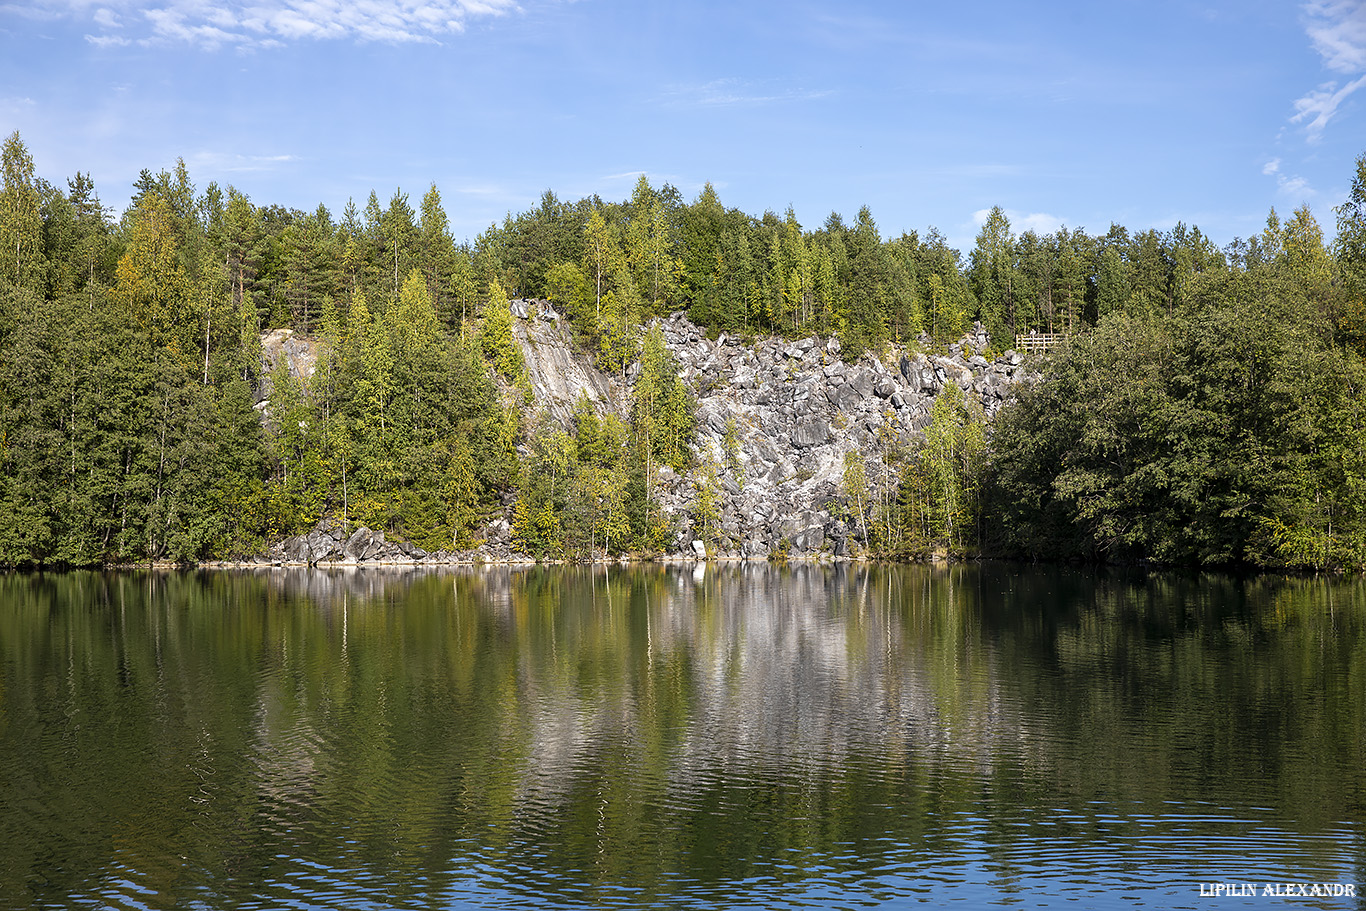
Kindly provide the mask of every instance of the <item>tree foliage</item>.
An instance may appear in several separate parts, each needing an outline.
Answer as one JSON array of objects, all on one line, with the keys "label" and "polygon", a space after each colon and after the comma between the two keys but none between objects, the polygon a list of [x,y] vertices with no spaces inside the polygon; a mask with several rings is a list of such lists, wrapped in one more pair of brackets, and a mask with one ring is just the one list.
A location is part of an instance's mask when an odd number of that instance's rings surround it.
[{"label": "tree foliage", "polygon": [[[266,542],[333,516],[429,547],[467,547],[512,502],[517,542],[539,555],[655,552],[676,539],[656,496],[662,466],[694,476],[703,535],[719,543],[716,493],[693,452],[694,404],[655,318],[683,309],[709,333],[837,336],[847,360],[895,346],[944,346],[980,321],[999,350],[1028,329],[1073,335],[988,434],[982,417],[951,387],[937,398],[921,441],[885,439],[844,466],[847,518],[871,551],[891,556],[999,551],[1032,556],[1354,568],[1365,563],[1366,155],[1360,159],[1330,245],[1308,208],[1268,217],[1264,231],[1219,249],[1197,229],[1016,232],[1002,208],[989,210],[966,263],[935,229],[884,239],[869,208],[804,227],[792,210],[755,216],[725,206],[710,184],[692,201],[641,176],[626,201],[562,200],[548,189],[536,205],[458,244],[434,184],[415,211],[403,191],[349,203],[340,215],[257,204],[233,186],[196,188],[185,165],[139,175],[130,205],[114,220],[83,173],[58,186],[43,180],[16,132],[0,150],[0,563],[190,560],[258,552]],[[527,380],[509,297],[548,298],[569,323],[580,346],[632,390],[628,421],[581,400],[570,428],[526,411]],[[306,346],[317,367],[306,378],[265,357],[262,340]],[[722,450],[729,476],[743,482],[730,427]]]}]

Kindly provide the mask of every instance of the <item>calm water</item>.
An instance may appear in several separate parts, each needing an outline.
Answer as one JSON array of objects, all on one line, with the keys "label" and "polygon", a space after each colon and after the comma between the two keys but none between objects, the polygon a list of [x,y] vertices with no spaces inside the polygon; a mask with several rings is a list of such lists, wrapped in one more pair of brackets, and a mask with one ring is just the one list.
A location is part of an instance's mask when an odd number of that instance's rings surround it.
[{"label": "calm water", "polygon": [[[1366,586],[1361,582],[1150,576],[1012,567],[754,568],[417,572],[0,575],[0,907],[157,908],[843,908],[1004,905],[1083,908],[1366,907],[1360,897],[1262,897],[1267,882],[1366,886]],[[1256,898],[1201,895],[1215,883],[1255,884]]]}]

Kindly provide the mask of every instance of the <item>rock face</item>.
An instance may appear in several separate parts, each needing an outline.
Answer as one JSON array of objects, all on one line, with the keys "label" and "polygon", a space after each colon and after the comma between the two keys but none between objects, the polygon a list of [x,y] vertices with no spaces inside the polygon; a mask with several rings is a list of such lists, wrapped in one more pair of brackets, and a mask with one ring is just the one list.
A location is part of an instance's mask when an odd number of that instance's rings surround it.
[{"label": "rock face", "polygon": [[255,395],[258,409],[267,407],[272,393],[271,373],[276,366],[283,365],[291,377],[306,379],[311,378],[317,364],[320,344],[319,340],[297,335],[290,329],[277,329],[261,335],[262,364],[261,379]]},{"label": "rock face", "polygon": [[[880,457],[890,445],[911,446],[923,438],[935,397],[949,384],[956,385],[990,417],[1002,407],[1012,385],[1024,378],[1023,359],[1013,351],[992,363],[972,352],[986,349],[989,339],[980,326],[941,356],[894,350],[887,363],[868,355],[851,365],[839,359],[839,341],[808,338],[794,342],[764,338],[750,344],[724,335],[713,341],[679,313],[662,322],[665,341],[680,364],[682,377],[697,397],[698,428],[694,448],[699,458],[717,466],[722,506],[720,556],[762,557],[779,550],[794,555],[847,555],[864,533],[838,517],[846,514],[841,487],[846,452],[858,453],[871,480],[886,470]],[[661,502],[680,524],[675,550],[685,553],[694,537],[689,518],[696,498],[695,483],[686,479],[665,480]],[[728,455],[725,442],[728,427],[737,445]]]},{"label": "rock face", "polygon": [[[779,551],[793,556],[846,556],[860,549],[865,530],[852,520],[841,489],[846,453],[857,453],[871,482],[886,482],[883,455],[892,446],[915,447],[930,422],[934,400],[949,385],[956,386],[990,418],[1003,406],[1014,385],[1032,376],[1020,355],[1012,351],[990,363],[976,352],[986,349],[989,340],[981,326],[940,354],[894,349],[882,360],[869,355],[850,365],[842,361],[838,340],[763,338],[749,342],[723,335],[713,341],[679,312],[661,322],[664,339],[697,403],[696,459],[715,466],[720,506],[720,539],[715,546],[703,542],[692,520],[697,498],[696,480],[662,469],[658,501],[677,531],[668,555],[694,559],[707,557],[762,558]],[[513,331],[523,351],[537,411],[545,412],[568,429],[578,396],[586,395],[597,411],[627,418],[634,367],[623,378],[604,375],[586,353],[576,352],[565,320],[546,301],[513,300]],[[475,535],[483,540],[477,551],[428,553],[364,527],[348,534],[337,521],[324,520],[313,531],[277,544],[259,562],[298,564],[502,562],[518,558],[510,549],[511,502],[503,515]],[[291,371],[307,377],[313,348],[285,334],[265,349],[287,358]]]},{"label": "rock face", "polygon": [[478,550],[428,552],[407,542],[387,541],[383,531],[375,531],[363,526],[349,533],[339,519],[325,518],[310,532],[284,540],[271,547],[266,555],[255,560],[258,564],[299,565],[353,565],[357,564],[382,565],[445,564],[509,560],[512,556],[507,544],[506,533],[500,541],[496,528]]},{"label": "rock face", "polygon": [[628,408],[629,392],[619,379],[609,377],[596,368],[589,356],[575,352],[567,324],[546,300],[513,300],[510,308],[514,316],[513,333],[521,347],[538,409],[544,409],[567,427],[579,394],[585,394],[599,413],[622,413]]},{"label": "rock face", "polygon": [[[846,452],[858,452],[871,479],[884,467],[880,457],[890,446],[910,446],[922,438],[935,398],[949,383],[957,386],[990,417],[1003,405],[1011,386],[1025,377],[1023,359],[1013,351],[991,363],[974,352],[986,349],[989,339],[981,326],[940,355],[893,351],[886,363],[869,355],[851,365],[841,361],[839,341],[810,338],[795,341],[763,339],[750,343],[723,335],[713,341],[680,312],[661,322],[665,343],[680,364],[681,377],[697,399],[696,456],[716,466],[722,512],[720,548],[702,550],[691,518],[697,495],[695,480],[661,471],[660,505],[673,517],[677,531],[671,552],[677,555],[763,558],[778,550],[794,555],[849,555],[865,533],[837,517],[846,514],[841,488]],[[586,355],[573,353],[564,323],[544,301],[518,302],[514,332],[523,346],[537,407],[550,413],[567,427],[574,402],[583,390],[599,410],[627,417],[630,390],[617,379],[601,374]],[[736,445],[726,452],[728,430]]]}]

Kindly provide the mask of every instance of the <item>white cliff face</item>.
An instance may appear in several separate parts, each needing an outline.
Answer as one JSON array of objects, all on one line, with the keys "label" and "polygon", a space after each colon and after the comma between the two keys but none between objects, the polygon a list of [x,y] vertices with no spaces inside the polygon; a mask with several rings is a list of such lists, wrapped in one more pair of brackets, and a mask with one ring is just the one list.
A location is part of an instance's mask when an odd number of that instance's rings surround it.
[{"label": "white cliff face", "polygon": [[[698,461],[714,464],[721,495],[721,555],[762,558],[782,546],[795,555],[847,554],[851,537],[863,534],[838,517],[846,513],[841,486],[846,452],[860,453],[870,480],[886,469],[880,457],[891,446],[914,446],[922,437],[936,396],[949,384],[956,385],[990,417],[1000,408],[1012,385],[1023,378],[1022,357],[1012,352],[993,363],[964,349],[984,350],[989,341],[980,327],[942,356],[892,351],[890,365],[868,355],[850,366],[840,360],[838,340],[765,338],[749,343],[723,335],[714,341],[679,312],[661,322],[665,342],[679,363],[681,377],[697,400],[697,430],[694,447]],[[629,389],[597,370],[588,356],[573,353],[566,328],[545,302],[514,302],[515,330],[526,358],[536,402],[566,425],[581,389],[601,412],[613,411],[625,419],[629,408]],[[666,468],[661,471],[660,505],[675,517],[679,532],[673,551],[693,553],[690,517],[696,498],[696,479],[677,476]],[[730,454],[725,444],[728,428],[736,444]]]},{"label": "white cliff face", "polygon": [[255,407],[257,411],[268,414],[273,390],[272,372],[278,366],[283,366],[290,376],[306,381],[310,379],[315,371],[322,343],[316,339],[298,335],[292,329],[276,329],[260,335],[261,353],[260,377],[255,393]]},{"label": "white cliff face", "polygon": [[546,411],[567,428],[579,395],[585,394],[599,414],[616,413],[623,416],[629,408],[629,391],[618,378],[608,376],[598,369],[588,354],[575,351],[569,327],[547,301],[514,300],[510,304],[514,316],[513,333],[521,347],[537,407]]}]

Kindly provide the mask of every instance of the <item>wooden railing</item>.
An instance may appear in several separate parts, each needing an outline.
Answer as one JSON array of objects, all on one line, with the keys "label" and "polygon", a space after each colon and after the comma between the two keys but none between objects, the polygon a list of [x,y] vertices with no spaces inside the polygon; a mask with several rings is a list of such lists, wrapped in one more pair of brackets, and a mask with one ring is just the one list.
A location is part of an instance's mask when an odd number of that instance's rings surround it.
[{"label": "wooden railing", "polygon": [[1069,334],[1059,333],[1031,333],[1015,335],[1015,350],[1023,354],[1044,354],[1051,348],[1056,347],[1064,342],[1069,338]]}]

